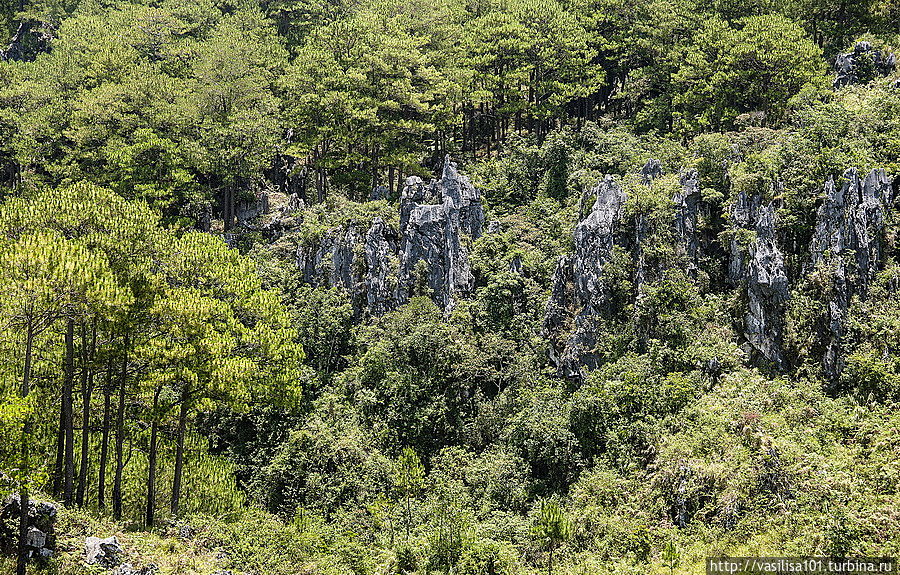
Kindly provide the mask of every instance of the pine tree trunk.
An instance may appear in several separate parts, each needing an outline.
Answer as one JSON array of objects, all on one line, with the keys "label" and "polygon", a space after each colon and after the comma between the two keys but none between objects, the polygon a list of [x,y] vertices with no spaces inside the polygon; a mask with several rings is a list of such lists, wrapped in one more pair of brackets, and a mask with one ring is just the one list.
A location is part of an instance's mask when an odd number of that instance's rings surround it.
[{"label": "pine tree trunk", "polygon": [[122,486],[124,431],[124,419],[127,377],[128,354],[129,338],[127,332],[124,338],[123,352],[119,382],[118,399],[118,406],[116,418],[116,442],[115,446],[116,458],[116,466],[115,470],[112,496],[113,500],[113,515],[116,520],[122,519]]},{"label": "pine tree trunk", "polygon": [[83,345],[81,382],[82,386],[82,432],[80,462],[76,495],[76,502],[78,506],[84,506],[89,463],[90,419],[90,408],[94,374],[92,365],[94,350],[96,343],[96,318],[92,326],[92,332],[90,344],[87,340],[87,335],[85,331],[82,332],[82,341]]},{"label": "pine tree trunk", "polygon": [[64,460],[63,500],[66,506],[71,506],[73,501],[74,473],[74,424],[73,405],[74,371],[74,319],[68,319],[65,337],[66,354],[62,404],[62,422],[65,437]]},{"label": "pine tree trunk", "polygon": [[235,184],[233,183],[229,185],[228,198],[229,205],[228,210],[229,215],[228,224],[228,229],[233,228],[236,216]]},{"label": "pine tree trunk", "polygon": [[186,432],[188,411],[189,409],[188,390],[185,391],[180,408],[176,441],[176,456],[174,472],[173,487],[171,499],[171,509],[172,515],[177,517],[179,510],[184,458],[184,444]]},{"label": "pine tree trunk", "polygon": [[56,456],[54,464],[53,479],[53,484],[52,488],[53,494],[57,499],[61,499],[62,495],[63,469],[65,438],[65,432],[63,408],[63,400],[64,392],[61,392],[60,405],[60,411],[59,422],[56,441]]},{"label": "pine tree trunk", "polygon": [[98,494],[98,508],[101,512],[105,510],[106,503],[105,499],[106,477],[106,472],[108,461],[108,455],[110,428],[111,410],[111,394],[112,372],[113,366],[111,358],[107,365],[105,386],[103,390],[104,398],[101,447],[99,466],[98,485],[97,496]]},{"label": "pine tree trunk", "polygon": [[[26,544],[28,532],[28,516],[30,504],[28,485],[29,463],[29,446],[31,431],[31,416],[27,413],[23,424],[20,448],[21,466],[22,477],[20,487],[19,547],[17,561],[16,575],[25,575],[28,556]],[[29,319],[26,328],[26,340],[24,364],[22,384],[20,394],[23,400],[29,395],[32,364],[32,358],[34,331],[33,322]]]},{"label": "pine tree trunk", "polygon": [[146,527],[153,527],[155,516],[156,484],[157,449],[159,424],[157,413],[159,397],[161,391],[161,387],[157,387],[154,394],[151,416],[153,418],[151,426],[151,434],[149,447],[147,489],[145,521]]}]

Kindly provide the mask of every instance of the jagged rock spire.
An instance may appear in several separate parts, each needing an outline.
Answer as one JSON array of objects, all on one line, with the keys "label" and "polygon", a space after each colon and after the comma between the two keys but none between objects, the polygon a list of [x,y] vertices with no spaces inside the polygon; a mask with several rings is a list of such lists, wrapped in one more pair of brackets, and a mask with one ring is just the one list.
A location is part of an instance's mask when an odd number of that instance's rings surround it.
[{"label": "jagged rock spire", "polygon": [[427,184],[418,176],[409,176],[400,194],[400,225],[397,231],[378,217],[366,228],[359,222],[327,232],[313,246],[301,245],[297,253],[297,265],[303,269],[304,280],[311,285],[342,286],[350,292],[356,314],[380,315],[404,303],[421,288],[442,308],[449,311],[457,299],[472,293],[474,283],[463,235],[476,239],[483,233],[484,215],[479,192],[463,174],[447,156],[440,177]]},{"label": "jagged rock spire", "polygon": [[[582,197],[581,215],[573,233],[573,253],[559,257],[545,314],[545,331],[552,343],[551,358],[565,376],[579,377],[584,369],[595,368],[599,357],[595,332],[609,310],[610,293],[603,272],[616,245],[632,254],[635,262],[634,295],[639,298],[643,274],[641,221],[624,221],[625,194],[609,175]],[[804,277],[823,265],[832,282],[825,320],[826,351],[822,360],[827,376],[835,379],[841,368],[841,346],[849,303],[854,295],[863,296],[885,259],[883,241],[886,215],[893,201],[891,181],[883,170],[874,170],[861,180],[855,169],[846,171],[839,186],[830,180],[825,187],[824,200],[817,212],[815,229],[810,246],[809,262],[800,273]],[[790,288],[803,278],[789,278],[785,254],[778,237],[778,202],[739,192],[720,227],[712,233],[730,232],[724,264],[729,282],[743,291],[745,308],[737,327],[750,362],[762,361],[780,369],[785,366],[784,348],[785,315],[791,295]],[[712,259],[711,243],[700,234],[700,224],[705,208],[696,171],[690,170],[681,172],[681,187],[672,199],[674,207],[673,232],[684,255],[671,264],[682,266],[691,277],[697,277],[699,261]],[[647,186],[662,174],[658,163],[651,161],[639,173]],[[777,186],[772,196],[779,196]]]}]

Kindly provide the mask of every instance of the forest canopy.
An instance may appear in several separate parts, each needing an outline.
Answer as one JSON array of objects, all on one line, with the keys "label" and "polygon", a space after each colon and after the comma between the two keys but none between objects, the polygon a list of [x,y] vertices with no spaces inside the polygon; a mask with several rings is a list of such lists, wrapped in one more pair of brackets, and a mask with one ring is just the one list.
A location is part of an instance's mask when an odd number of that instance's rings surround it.
[{"label": "forest canopy", "polygon": [[[710,556],[900,556],[900,382],[897,228],[900,192],[900,7],[895,0],[439,0],[21,0],[0,4],[0,151],[0,572],[59,574],[174,575],[446,574],[469,575],[696,573]],[[93,558],[88,538],[115,535],[121,548],[108,559]]]}]

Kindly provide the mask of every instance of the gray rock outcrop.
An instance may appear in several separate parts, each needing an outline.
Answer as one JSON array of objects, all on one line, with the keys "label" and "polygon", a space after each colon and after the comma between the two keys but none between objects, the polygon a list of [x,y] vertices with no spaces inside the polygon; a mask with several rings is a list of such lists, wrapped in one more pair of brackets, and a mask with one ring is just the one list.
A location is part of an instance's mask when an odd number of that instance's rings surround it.
[{"label": "gray rock outcrop", "polygon": [[356,314],[380,315],[399,306],[415,295],[428,295],[444,310],[451,310],[457,300],[474,290],[474,280],[469,263],[469,243],[483,235],[484,214],[479,193],[466,176],[459,173],[454,163],[447,158],[440,178],[426,184],[419,177],[409,176],[401,193],[399,229],[395,229],[381,218],[374,218],[371,223],[353,222],[325,233],[314,242],[301,244],[296,251],[296,262],[306,284],[324,287],[339,286],[348,290]]},{"label": "gray rock outcrop", "polygon": [[[703,233],[703,219],[710,210],[703,199],[696,170],[686,170],[680,174],[680,187],[672,198],[673,210],[672,230],[675,242],[675,258],[671,261],[645,263],[644,246],[652,229],[640,213],[627,221],[624,216],[625,194],[609,175],[581,200],[584,207],[593,199],[590,210],[582,209],[582,216],[573,233],[573,253],[559,257],[545,314],[545,332],[550,336],[552,345],[551,358],[566,377],[579,377],[582,370],[595,368],[598,360],[596,333],[601,322],[615,313],[611,306],[611,294],[605,269],[616,246],[628,253],[634,266],[632,278],[633,288],[632,298],[640,299],[644,282],[674,266],[680,267],[691,277],[697,277],[704,259],[710,259],[708,240]],[[747,351],[770,362],[780,365],[784,310],[788,297],[788,285],[783,256],[777,244],[774,205],[760,206],[760,200],[741,194],[732,208],[731,219],[734,234],[731,242],[728,275],[733,285],[740,284],[745,289],[747,310],[741,326]],[[650,186],[662,173],[658,162],[650,160],[640,172],[642,183]]]},{"label": "gray rock outcrop", "polygon": [[673,200],[675,207],[675,227],[676,237],[686,258],[687,270],[692,277],[696,276],[699,266],[701,238],[700,233],[700,227],[702,195],[700,191],[698,174],[696,170],[688,170],[680,175],[681,189],[674,195]]},{"label": "gray rock outcrop", "polygon": [[354,222],[344,227],[322,235],[314,245],[299,245],[296,255],[296,265],[301,271],[303,280],[306,284],[318,287],[327,287],[340,286],[346,289],[351,297],[351,302],[357,314],[363,309],[366,296],[364,290],[365,282],[364,271],[357,258],[358,247],[362,245],[363,231],[360,224]]},{"label": "gray rock outcrop", "polygon": [[649,185],[663,174],[662,166],[660,161],[656,159],[650,159],[645,164],[640,171],[644,185]]},{"label": "gray rock outcrop", "polygon": [[399,300],[397,267],[398,239],[397,234],[386,225],[381,218],[375,218],[366,234],[364,252],[366,271],[364,283],[367,309],[375,316],[380,316],[394,308]]},{"label": "gray rock outcrop", "polygon": [[733,284],[740,284],[746,296],[746,310],[741,331],[745,341],[744,350],[752,357],[758,357],[780,367],[783,361],[782,350],[785,306],[789,298],[788,281],[783,254],[776,241],[776,206],[772,203],[763,205],[760,196],[755,195],[751,197],[741,191],[734,202],[731,212],[732,237],[730,242],[729,279]]},{"label": "gray rock outcrop", "polygon": [[270,206],[269,207],[270,193],[263,191],[255,193],[253,200],[242,200],[237,202],[235,208],[235,213],[238,225],[245,225],[251,220],[269,212]]},{"label": "gray rock outcrop", "polygon": [[835,89],[849,85],[867,82],[877,77],[886,76],[894,70],[896,63],[895,55],[874,48],[869,42],[862,41],[856,43],[852,52],[839,54],[835,61],[835,68],[836,76],[833,83]]},{"label": "gray rock outcrop", "polygon": [[[725,275],[727,285],[738,289],[743,298],[743,310],[736,326],[742,347],[751,363],[763,363],[778,369],[787,368],[784,349],[785,319],[793,288],[816,273],[815,284],[825,284],[822,314],[817,340],[823,347],[813,352],[820,354],[826,376],[834,381],[842,369],[841,347],[852,297],[863,297],[886,259],[885,228],[894,199],[892,181],[883,170],[874,170],[862,179],[853,168],[845,172],[840,184],[828,181],[815,220],[815,227],[809,244],[786,253],[779,240],[778,200],[767,201],[760,195],[740,192],[722,216],[715,215],[716,226],[709,228],[710,207],[703,199],[696,171],[682,171],[679,190],[673,195],[675,255],[672,262],[644,262],[644,245],[651,230],[640,215],[624,218],[625,194],[609,175],[582,198],[581,216],[573,232],[573,252],[559,257],[545,313],[545,331],[551,342],[551,358],[563,376],[579,377],[582,371],[597,367],[596,334],[605,318],[612,317],[611,296],[606,269],[615,248],[627,253],[633,267],[631,301],[640,302],[642,284],[676,266],[696,279],[703,270]],[[639,173],[644,184],[649,185],[662,174],[656,162],[648,162]],[[783,195],[777,182],[771,191],[772,199]],[[796,268],[786,265],[790,256]]]},{"label": "gray rock outcrop", "polygon": [[[55,523],[58,511],[56,506],[51,503],[30,500],[28,508],[28,531],[26,541],[26,548],[29,558],[41,560],[49,559],[54,554],[56,546]],[[12,495],[5,500],[0,508],[0,551],[8,555],[15,555],[18,551],[20,510],[21,508],[18,495]]]},{"label": "gray rock outcrop", "polygon": [[893,200],[891,182],[884,170],[874,170],[861,180],[855,168],[845,171],[840,186],[830,179],[825,185],[823,202],[817,210],[815,229],[810,247],[810,266],[805,272],[821,271],[827,274],[832,285],[831,296],[827,302],[825,334],[827,343],[823,365],[827,376],[833,380],[839,373],[842,366],[840,347],[846,328],[846,319],[851,300],[855,296],[865,297],[868,287],[884,260],[883,236],[888,209]]},{"label": "gray rock outcrop", "polygon": [[[474,288],[474,278],[470,269],[465,237],[475,240],[481,235],[484,222],[484,216],[479,194],[466,177],[459,174],[455,165],[447,158],[441,178],[432,182],[429,186],[424,186],[420,178],[414,176],[407,179],[401,197],[400,225],[402,238],[400,256],[401,299],[406,300],[422,279],[430,290],[432,298],[444,309],[450,310],[459,296],[470,293]],[[422,203],[429,199],[440,203]]]},{"label": "gray rock outcrop", "polygon": [[[691,277],[697,275],[704,252],[702,220],[707,210],[701,194],[697,172],[689,169],[680,175],[680,188],[672,197],[673,217],[671,224],[675,242],[675,258],[670,261],[662,261],[645,253],[647,238],[659,230],[641,213],[625,218],[626,195],[612,176],[607,176],[594,188],[582,195],[579,220],[573,232],[573,252],[559,258],[552,282],[551,293],[545,312],[544,332],[551,338],[551,359],[563,376],[579,378],[583,370],[596,367],[598,360],[596,333],[602,321],[616,313],[615,307],[623,302],[613,302],[607,267],[616,247],[628,254],[633,265],[631,297],[638,301],[642,296],[642,286],[676,265],[682,265]],[[638,173],[644,186],[650,186],[664,174],[659,160],[649,160]]]},{"label": "gray rock outcrop", "polygon": [[609,290],[602,273],[616,243],[624,243],[623,213],[626,200],[625,194],[612,177],[608,176],[582,199],[583,203],[593,198],[592,208],[576,226],[573,235],[574,251],[570,254],[561,256],[558,261],[545,314],[545,330],[552,336],[566,334],[561,340],[557,339],[551,354],[561,373],[567,377],[577,377],[582,368],[594,368],[597,362],[595,333],[609,300]]},{"label": "gray rock outcrop", "polygon": [[103,539],[96,537],[90,536],[85,539],[85,560],[88,565],[98,565],[110,569],[121,565],[126,555],[125,551],[121,546],[116,536],[113,536]]}]

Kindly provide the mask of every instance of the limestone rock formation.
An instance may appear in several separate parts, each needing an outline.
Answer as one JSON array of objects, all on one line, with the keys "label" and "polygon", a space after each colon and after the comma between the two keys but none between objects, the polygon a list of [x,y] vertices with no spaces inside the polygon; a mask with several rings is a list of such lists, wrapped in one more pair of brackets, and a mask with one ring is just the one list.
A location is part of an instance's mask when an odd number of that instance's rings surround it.
[{"label": "limestone rock formation", "polygon": [[[55,523],[58,511],[56,506],[51,503],[30,500],[28,512],[28,533],[26,543],[27,550],[29,557],[44,560],[53,556],[56,548]],[[18,540],[20,512],[19,495],[12,495],[5,500],[0,508],[0,552],[9,555],[15,555],[18,550]]]},{"label": "limestone rock formation", "polygon": [[586,196],[593,199],[593,204],[588,214],[576,225],[573,235],[574,251],[570,254],[561,256],[557,265],[545,314],[545,330],[553,337],[561,333],[570,332],[560,341],[556,341],[552,352],[554,360],[563,375],[570,377],[577,377],[582,367],[591,368],[595,366],[597,359],[594,349],[597,343],[594,334],[608,302],[608,289],[603,280],[603,268],[608,261],[615,245],[624,242],[622,221],[626,195],[611,176],[607,176]]},{"label": "limestone rock formation", "polygon": [[[634,264],[633,282],[635,297],[640,297],[642,286],[648,277],[654,277],[663,271],[657,262],[651,266],[645,260],[644,247],[651,230],[650,225],[641,214],[627,221],[623,215],[627,196],[611,176],[607,176],[595,188],[584,194],[581,200],[580,217],[573,234],[573,252],[560,257],[553,278],[551,293],[545,312],[545,331],[552,341],[551,358],[565,377],[579,377],[582,370],[594,368],[597,362],[595,333],[599,322],[614,311],[610,309],[610,288],[606,283],[604,271],[616,246],[629,253]],[[679,191],[672,197],[674,217],[672,223],[679,262],[683,261],[687,272],[693,276],[697,274],[705,245],[700,226],[706,209],[700,190],[697,171],[689,170],[681,174]],[[649,160],[639,172],[643,184],[649,186],[664,174],[659,160]],[[674,261],[662,263],[663,267],[674,265]]]},{"label": "limestone rock formation", "polygon": [[440,306],[448,312],[458,299],[474,289],[474,279],[470,269],[467,244],[481,236],[484,225],[484,214],[479,193],[466,176],[460,174],[454,163],[447,158],[440,178],[426,184],[418,177],[408,177],[401,194],[399,230],[395,230],[381,218],[375,218],[368,227],[357,221],[324,234],[312,245],[301,244],[297,249],[296,262],[306,283],[315,286],[340,286],[348,290],[356,314],[380,315],[402,304],[415,294],[429,295]]},{"label": "limestone rock formation", "polygon": [[[441,178],[425,187],[418,177],[408,177],[401,196],[401,214],[400,223],[402,238],[400,256],[401,298],[406,299],[420,280],[424,279],[435,301],[445,309],[451,309],[457,297],[471,292],[474,288],[474,278],[469,267],[468,250],[464,243],[464,235],[474,240],[481,236],[484,220],[479,194],[466,177],[459,174],[454,164],[447,158]],[[440,203],[420,203],[428,199]],[[424,272],[424,278],[416,277]]]},{"label": "limestone rock formation", "polygon": [[[614,311],[610,309],[610,290],[605,281],[604,269],[617,246],[629,253],[634,264],[633,279],[634,297],[640,298],[642,284],[648,274],[657,275],[664,270],[646,268],[643,252],[649,229],[640,214],[629,221],[624,220],[625,194],[612,178],[608,176],[581,199],[583,207],[593,200],[590,210],[582,209],[582,216],[573,233],[573,253],[559,257],[545,314],[545,330],[553,343],[552,360],[566,377],[579,377],[581,370],[595,367],[598,359],[595,335],[599,322]],[[784,310],[788,297],[788,286],[783,256],[777,245],[775,230],[775,209],[773,205],[762,206],[759,199],[740,194],[730,216],[735,233],[730,248],[729,276],[733,284],[741,284],[746,290],[747,310],[742,327],[748,352],[780,365]],[[689,276],[696,277],[703,259],[710,259],[710,242],[701,228],[709,208],[703,200],[696,170],[681,172],[679,189],[672,198],[674,216],[672,221],[677,257],[663,266],[682,266]],[[649,185],[663,174],[658,163],[651,159],[640,172],[644,184]]]},{"label": "limestone rock formation", "polygon": [[[763,362],[780,369],[785,367],[784,346],[785,316],[793,287],[813,273],[824,274],[828,285],[819,341],[825,346],[822,359],[827,377],[835,379],[842,369],[841,342],[845,334],[848,310],[853,296],[865,297],[869,285],[885,261],[884,237],[887,216],[894,201],[892,181],[883,170],[874,170],[862,179],[854,168],[845,172],[840,184],[830,181],[825,185],[823,201],[817,211],[815,228],[806,257],[795,250],[787,255],[778,240],[778,201],[765,201],[760,194],[739,193],[713,229],[705,220],[711,208],[703,200],[696,171],[682,171],[679,188],[672,199],[674,207],[673,227],[677,256],[671,265],[680,266],[692,277],[697,277],[701,264],[709,269],[708,261],[719,259],[728,284],[738,289],[743,296],[744,310],[736,328],[741,335],[742,346],[751,362]],[[624,221],[625,195],[609,175],[598,186],[583,196],[580,219],[573,232],[573,251],[559,258],[545,312],[545,331],[552,341],[551,358],[564,376],[578,377],[583,369],[593,369],[597,362],[595,331],[604,317],[616,310],[609,309],[610,294],[603,272],[616,246],[629,253],[633,263],[633,298],[640,298],[644,275],[665,270],[645,269],[642,244],[647,241],[644,224],[639,215]],[[662,174],[657,163],[650,161],[640,172],[644,184],[650,184]],[[808,260],[802,269],[790,272],[786,263],[787,256]],[[715,237],[727,238],[723,245],[716,247]],[[781,196],[777,183],[770,196]]]},{"label": "limestone rock formation", "polygon": [[896,59],[894,54],[875,49],[869,42],[863,41],[856,43],[852,52],[838,55],[835,62],[835,68],[836,76],[832,84],[836,89],[848,85],[870,81],[876,77],[885,76],[892,72],[896,64]]},{"label": "limestone rock formation", "polygon": [[395,231],[391,230],[380,218],[375,218],[366,234],[364,251],[365,255],[366,275],[364,282],[366,298],[366,306],[370,313],[376,316],[382,315],[394,308],[399,300],[398,288],[397,263],[397,254],[399,247],[399,239]]},{"label": "limestone rock formation", "polygon": [[251,220],[269,212],[270,208],[269,203],[270,197],[270,193],[262,191],[255,194],[253,200],[242,200],[238,202],[235,207],[235,214],[239,225],[244,225]]},{"label": "limestone rock formation", "polygon": [[359,223],[353,222],[344,227],[322,235],[313,246],[299,245],[296,255],[296,265],[301,271],[304,283],[317,287],[325,287],[340,286],[346,289],[350,295],[354,310],[358,313],[363,309],[366,298],[364,291],[365,279],[362,268],[357,262],[357,247],[363,244],[363,232]]},{"label": "limestone rock formation", "polygon": [[776,206],[772,203],[763,205],[760,196],[755,195],[751,197],[742,191],[736,199],[731,212],[732,238],[730,242],[729,278],[732,283],[741,285],[745,292],[747,303],[742,330],[745,341],[744,349],[753,357],[759,357],[778,366],[783,363],[782,350],[785,306],[789,298],[788,280],[785,268],[784,256],[777,243],[776,234]]},{"label": "limestone rock formation", "polygon": [[650,185],[652,181],[663,175],[662,166],[660,161],[656,159],[650,159],[645,164],[640,171],[644,185]]},{"label": "limestone rock formation", "polygon": [[893,200],[891,182],[884,170],[874,170],[861,180],[855,168],[845,171],[840,186],[830,179],[825,185],[823,202],[817,211],[815,229],[810,248],[810,266],[807,273],[819,268],[829,275],[832,284],[831,297],[828,303],[826,332],[827,346],[823,363],[827,376],[834,379],[841,370],[840,343],[845,331],[846,316],[853,295],[865,296],[869,285],[883,262],[883,236],[887,211]]},{"label": "limestone rock formation", "polygon": [[701,242],[700,233],[700,226],[702,195],[700,191],[698,174],[696,170],[688,170],[680,175],[681,190],[672,198],[675,205],[675,227],[676,235],[685,253],[689,275],[695,276],[699,267],[700,247]]}]

